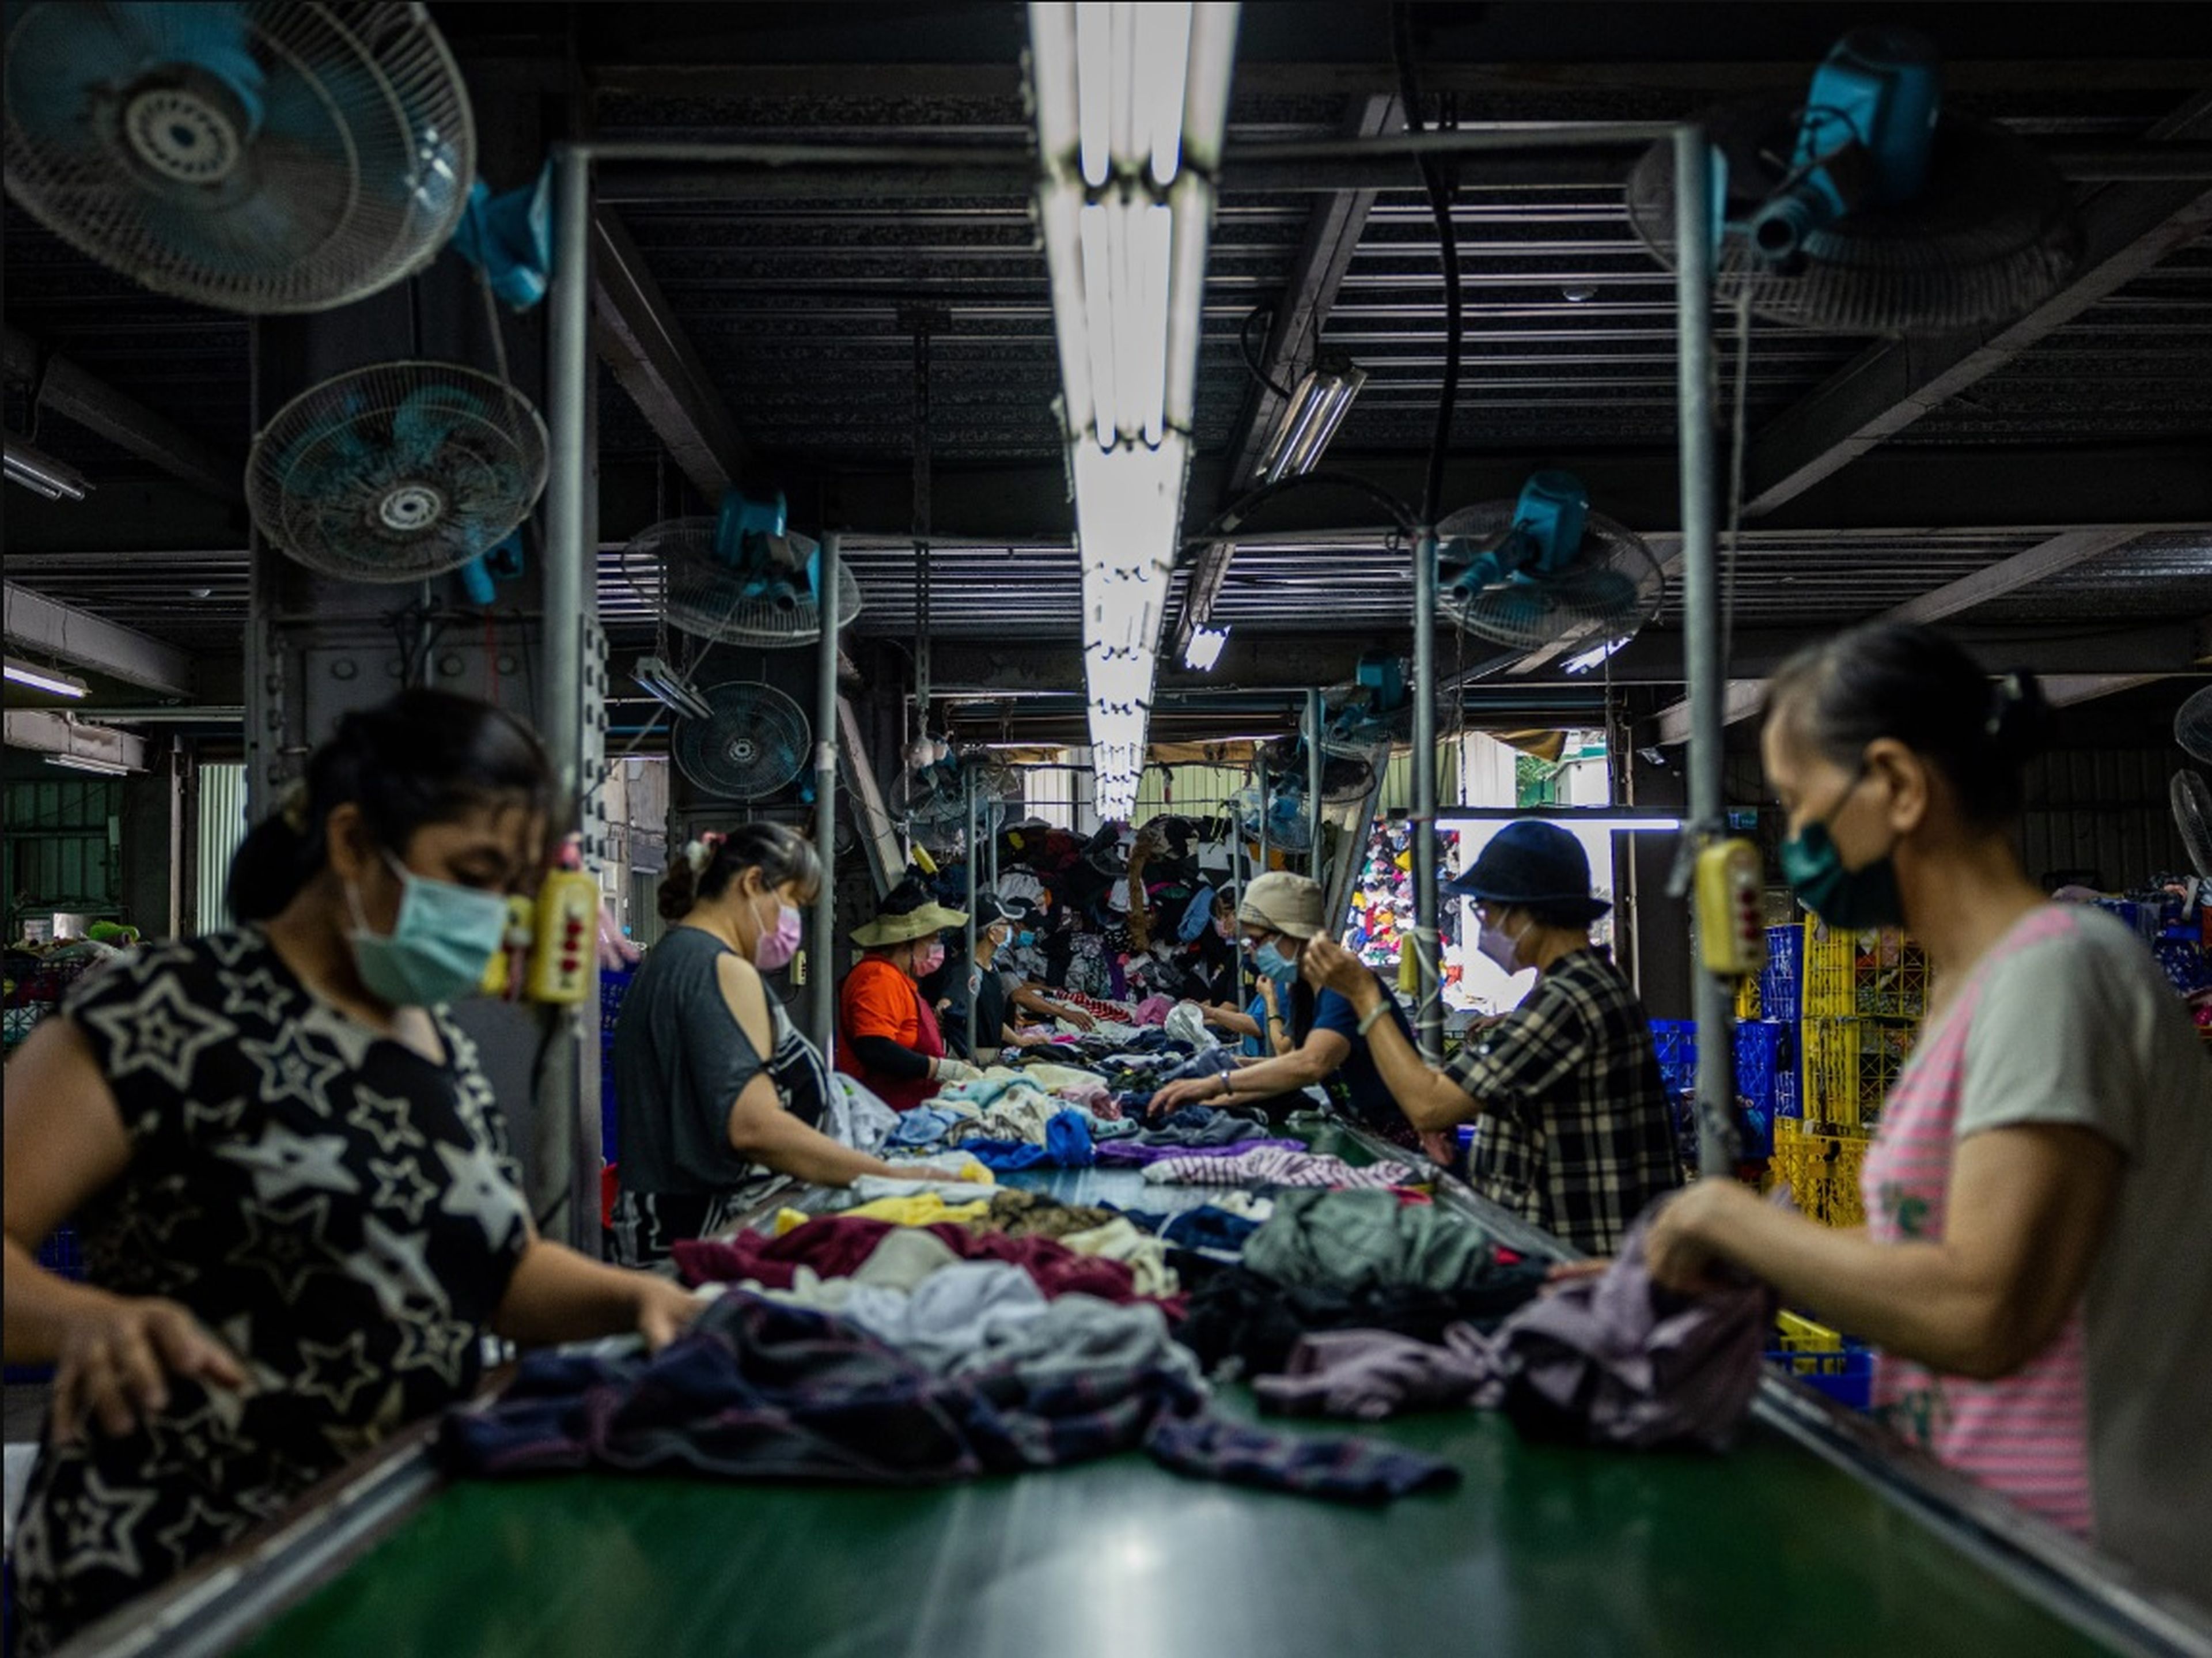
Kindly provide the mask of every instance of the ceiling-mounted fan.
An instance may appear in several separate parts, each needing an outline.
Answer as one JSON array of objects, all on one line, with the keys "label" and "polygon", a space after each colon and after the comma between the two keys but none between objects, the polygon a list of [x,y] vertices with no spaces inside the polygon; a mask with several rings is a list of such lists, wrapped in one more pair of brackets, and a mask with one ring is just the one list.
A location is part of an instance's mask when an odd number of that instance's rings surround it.
[{"label": "ceiling-mounted fan", "polygon": [[1552,469],[1531,475],[1516,499],[1474,505],[1449,514],[1437,525],[1439,610],[1463,631],[1505,647],[1537,649],[1570,635],[1625,640],[1656,616],[1666,586],[1659,562],[1641,538],[1616,521],[1590,510],[1586,489],[1574,474]]},{"label": "ceiling-mounted fan", "polygon": [[[1705,113],[1715,184],[1716,295],[1725,301],[1745,295],[1758,314],[1792,325],[1844,333],[1905,334],[1942,331],[2015,318],[2066,282],[2081,253],[2072,192],[2054,166],[2024,137],[1943,106],[1940,60],[1928,38],[1907,27],[1855,29],[1816,70],[1802,103],[1729,106]],[[1630,219],[1650,250],[1671,270],[1676,264],[1674,148],[1662,141],[1638,162],[1626,186]]]}]

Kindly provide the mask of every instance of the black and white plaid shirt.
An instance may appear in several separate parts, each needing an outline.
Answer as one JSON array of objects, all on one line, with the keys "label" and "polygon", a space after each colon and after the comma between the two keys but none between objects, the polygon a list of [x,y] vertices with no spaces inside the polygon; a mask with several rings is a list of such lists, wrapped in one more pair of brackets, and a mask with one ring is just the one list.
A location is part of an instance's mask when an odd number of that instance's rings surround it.
[{"label": "black and white plaid shirt", "polygon": [[1683,1184],[1650,1023],[1626,976],[1610,959],[1594,949],[1577,950],[1555,962],[1518,1008],[1481,1033],[1446,1068],[1454,1082],[1485,1108],[1474,1127],[1468,1176],[1475,1190],[1586,1252],[1613,1254],[1635,1216],[1653,1199]]}]

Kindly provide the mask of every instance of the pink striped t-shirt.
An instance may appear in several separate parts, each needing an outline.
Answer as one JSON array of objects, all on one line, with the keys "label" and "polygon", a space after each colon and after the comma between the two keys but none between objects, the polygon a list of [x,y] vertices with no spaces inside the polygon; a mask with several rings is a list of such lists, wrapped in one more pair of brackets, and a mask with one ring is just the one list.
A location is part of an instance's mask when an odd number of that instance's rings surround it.
[{"label": "pink striped t-shirt", "polygon": [[[1874,1393],[1876,1412],[1893,1429],[2019,1505],[2086,1539],[2094,1521],[2085,1313],[2078,1303],[2055,1339],[2028,1364],[2001,1380],[1985,1382],[1936,1373],[1922,1364],[1885,1354],[1877,1355]],[[1942,1017],[1927,1031],[1884,1107],[1881,1127],[1862,1165],[1862,1189],[1869,1235],[1886,1242],[1942,1239],[1957,1123],[1964,1093],[1968,1041],[1980,998],[1997,963],[2072,930],[2074,914],[2053,907],[2032,913],[1984,956]]]}]

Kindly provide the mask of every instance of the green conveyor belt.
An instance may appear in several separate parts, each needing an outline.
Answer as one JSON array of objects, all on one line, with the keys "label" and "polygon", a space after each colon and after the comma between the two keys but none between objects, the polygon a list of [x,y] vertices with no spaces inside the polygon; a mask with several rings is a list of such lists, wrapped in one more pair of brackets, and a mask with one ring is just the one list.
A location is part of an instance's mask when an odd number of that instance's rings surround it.
[{"label": "green conveyor belt", "polygon": [[[2015,1658],[2100,1649],[1843,1472],[1760,1428],[1731,1456],[1634,1455],[1525,1444],[1503,1418],[1455,1412],[1411,1418],[1377,1430],[1401,1444],[1449,1458],[1466,1475],[1459,1491],[1369,1510],[1180,1479],[1134,1454],[1070,1469],[913,1491],[592,1477],[450,1487],[245,1649],[269,1658],[411,1658],[415,1655],[570,1658],[742,1653],[796,1658],[939,1653],[971,1658],[1283,1658],[1289,1655],[2001,1652]],[[1083,1171],[1020,1180],[1072,1200],[1176,1208],[1201,1194],[1148,1187],[1127,1171]],[[1229,1389],[1222,1407],[1248,1415],[1248,1399]]]}]

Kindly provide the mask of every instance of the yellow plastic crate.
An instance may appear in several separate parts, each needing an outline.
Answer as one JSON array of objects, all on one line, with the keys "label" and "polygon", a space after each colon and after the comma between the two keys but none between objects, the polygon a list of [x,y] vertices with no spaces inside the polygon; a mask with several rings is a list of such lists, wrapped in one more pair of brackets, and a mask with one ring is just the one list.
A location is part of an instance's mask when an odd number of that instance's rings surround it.
[{"label": "yellow plastic crate", "polygon": [[1860,1137],[1808,1132],[1793,1120],[1781,1119],[1775,1121],[1774,1148],[1771,1163],[1775,1181],[1789,1184],[1798,1211],[1824,1224],[1844,1229],[1863,1225],[1865,1218],[1858,1181],[1868,1141]]},{"label": "yellow plastic crate", "polygon": [[1740,1023],[1754,1022],[1762,1018],[1759,979],[1755,975],[1746,978],[1740,982],[1735,1002],[1735,1018]]},{"label": "yellow plastic crate", "polygon": [[1929,986],[1929,969],[1926,957],[1917,944],[1899,930],[1886,929],[1859,934],[1835,932],[1814,917],[1807,917],[1802,961],[1802,1015],[1807,1020],[1866,1017],[1917,1020],[1925,1017]]},{"label": "yellow plastic crate", "polygon": [[1793,1351],[1840,1351],[1844,1345],[1840,1333],[1798,1314],[1783,1311],[1778,1314],[1776,1321],[1778,1333],[1777,1347]]},{"label": "yellow plastic crate", "polygon": [[1904,1068],[1918,1033],[1917,1025],[1898,1022],[1850,1018],[1808,1018],[1800,1027],[1802,1114],[1807,1126],[1826,1132],[1863,1134],[1871,1131]]}]

